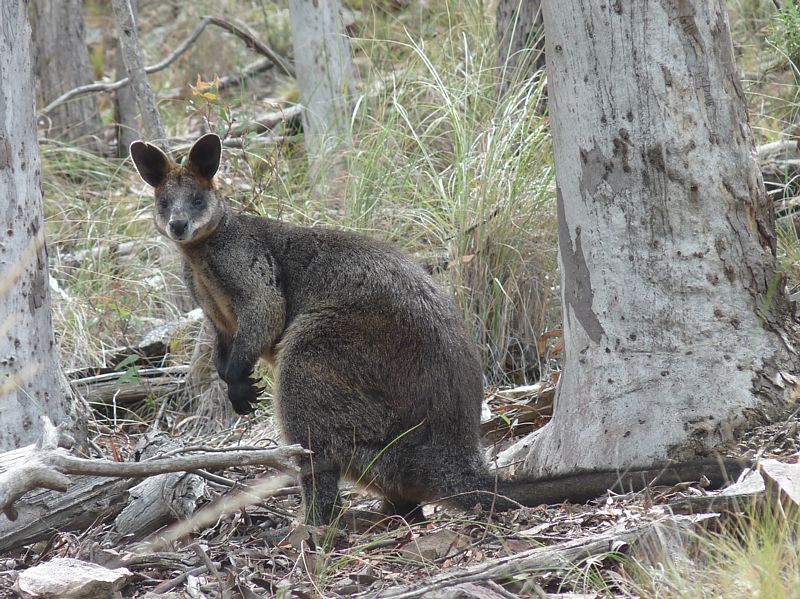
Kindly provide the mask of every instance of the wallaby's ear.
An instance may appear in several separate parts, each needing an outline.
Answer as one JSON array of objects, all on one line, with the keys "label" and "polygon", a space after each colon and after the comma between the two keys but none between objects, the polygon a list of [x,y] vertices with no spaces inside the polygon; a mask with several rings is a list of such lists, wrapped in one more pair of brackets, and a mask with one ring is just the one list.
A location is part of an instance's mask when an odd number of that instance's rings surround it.
[{"label": "wallaby's ear", "polygon": [[158,187],[164,180],[172,167],[171,162],[167,155],[159,148],[149,143],[138,140],[132,143],[129,149],[130,155],[135,166],[141,177],[145,182],[153,187]]},{"label": "wallaby's ear", "polygon": [[209,133],[198,139],[192,146],[188,154],[187,165],[188,169],[195,174],[211,181],[218,169],[221,155],[221,140],[215,133]]}]

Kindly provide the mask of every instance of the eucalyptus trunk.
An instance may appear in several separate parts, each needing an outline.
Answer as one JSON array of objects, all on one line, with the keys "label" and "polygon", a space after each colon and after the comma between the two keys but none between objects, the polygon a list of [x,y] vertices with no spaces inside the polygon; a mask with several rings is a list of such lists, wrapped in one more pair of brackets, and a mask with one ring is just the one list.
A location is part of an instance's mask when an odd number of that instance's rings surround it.
[{"label": "eucalyptus trunk", "polygon": [[345,168],[339,148],[349,142],[350,103],[355,83],[355,71],[353,66],[349,39],[346,35],[341,16],[341,2],[337,0],[289,0],[289,8],[295,59],[296,78],[304,108],[303,115],[304,143],[312,178],[317,179],[317,192],[324,197],[329,208],[342,208]]},{"label": "eucalyptus trunk", "polygon": [[79,442],[85,438],[88,411],[84,402],[73,394],[59,365],[51,319],[47,253],[44,241],[44,220],[36,126],[34,72],[31,50],[31,30],[27,20],[27,2],[23,0],[3,0],[0,4],[0,196],[0,212],[2,224],[0,231],[0,451],[20,447],[37,441],[41,433],[41,416],[48,416],[53,423],[61,426]]},{"label": "eucalyptus trunk", "polygon": [[780,274],[776,270],[774,216],[754,156],[754,145],[734,58],[725,3],[721,0],[598,2],[591,0],[544,0],[549,96],[556,170],[565,355],[552,422],[505,454],[503,462],[525,457],[524,471],[538,474],[597,468],[643,466],[671,458],[687,459],[735,440],[741,431],[785,412],[794,395],[798,362],[795,349],[797,337]]},{"label": "eucalyptus trunk", "polygon": [[[43,104],[47,104],[71,89],[93,82],[93,76],[86,43],[82,0],[34,0],[34,32],[36,51],[36,67]],[[78,143],[94,151],[102,150],[102,126],[96,98],[92,95],[85,95],[64,103],[54,109],[49,115],[46,131],[49,137],[72,143]]]}]

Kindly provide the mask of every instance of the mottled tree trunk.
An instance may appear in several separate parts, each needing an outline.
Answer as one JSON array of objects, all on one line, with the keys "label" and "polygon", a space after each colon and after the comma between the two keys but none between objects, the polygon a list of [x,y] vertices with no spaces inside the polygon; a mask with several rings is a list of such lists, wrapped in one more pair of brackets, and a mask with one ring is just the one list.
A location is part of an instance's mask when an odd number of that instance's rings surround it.
[{"label": "mottled tree trunk", "polygon": [[[341,4],[339,0],[320,1],[316,0],[290,0],[289,4],[295,60],[296,76],[304,108],[303,119],[305,148],[308,155],[310,167],[314,176],[320,175],[332,184],[343,175],[344,166],[337,157],[336,147],[349,140],[350,97],[354,90],[354,72],[349,41],[345,33],[341,17]],[[337,192],[327,196],[336,199]]]},{"label": "mottled tree trunk", "polygon": [[[34,30],[36,53],[36,67],[43,104],[47,104],[65,92],[93,81],[88,51],[85,41],[83,6],[82,0],[34,0]],[[85,95],[60,105],[49,114],[47,133],[49,137],[72,143],[78,143],[94,151],[102,150],[102,127],[95,95]]]},{"label": "mottled tree trunk", "polygon": [[40,178],[40,164],[36,133],[34,70],[31,52],[31,32],[27,19],[27,2],[23,0],[3,0],[0,4],[0,199],[0,347],[0,451],[15,448],[37,441],[41,431],[41,416],[45,415],[79,440],[86,436],[87,409],[83,401],[73,394],[59,366],[51,319],[46,247],[44,243],[43,205]]},{"label": "mottled tree trunk", "polygon": [[552,422],[503,457],[525,457],[525,471],[534,474],[569,471],[578,468],[645,466],[664,459],[693,457],[722,442],[732,442],[743,429],[786,411],[795,391],[797,366],[795,323],[789,314],[781,277],[776,272],[774,220],[753,153],[753,142],[735,64],[724,1],[661,0],[599,3],[592,0],[544,1],[550,106],[557,177],[560,263],[564,320],[565,359]]},{"label": "mottled tree trunk", "polygon": [[505,93],[509,86],[516,82],[524,82],[536,72],[545,68],[545,50],[543,20],[540,0],[498,0],[496,12],[496,36],[498,44],[498,68],[500,69],[501,93]]}]

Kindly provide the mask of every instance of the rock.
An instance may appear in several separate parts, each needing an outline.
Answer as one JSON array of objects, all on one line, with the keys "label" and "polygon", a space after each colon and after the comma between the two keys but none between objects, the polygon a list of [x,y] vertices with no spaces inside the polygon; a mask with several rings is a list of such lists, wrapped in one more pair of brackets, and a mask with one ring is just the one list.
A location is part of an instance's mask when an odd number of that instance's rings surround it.
[{"label": "rock", "polygon": [[763,479],[757,471],[750,470],[737,482],[727,487],[720,492],[720,495],[736,497],[741,496],[751,496],[763,492],[765,487]]},{"label": "rock", "polygon": [[411,541],[400,550],[402,556],[411,561],[423,564],[441,559],[469,545],[469,538],[445,528],[440,530],[420,537]]},{"label": "rock", "polygon": [[99,565],[71,558],[56,558],[26,570],[20,574],[17,583],[17,589],[24,599],[111,599],[118,590],[125,584],[132,574],[125,568],[109,569]]},{"label": "rock", "polygon": [[423,599],[504,599],[502,595],[491,589],[471,583],[465,583],[443,589],[428,592],[423,595]]},{"label": "rock", "polygon": [[772,459],[767,459],[760,463],[761,473],[765,483],[768,497],[784,506],[784,508],[796,511],[800,508],[800,464],[783,463]]}]

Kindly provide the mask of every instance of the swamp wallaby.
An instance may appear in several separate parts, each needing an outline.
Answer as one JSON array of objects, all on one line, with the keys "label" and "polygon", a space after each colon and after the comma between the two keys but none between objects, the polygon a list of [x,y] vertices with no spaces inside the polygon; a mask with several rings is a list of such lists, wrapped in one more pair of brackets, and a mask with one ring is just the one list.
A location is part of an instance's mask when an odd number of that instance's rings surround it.
[{"label": "swamp wallaby", "polygon": [[339,478],[348,478],[383,495],[390,512],[418,516],[420,502],[447,499],[462,506],[511,507],[498,494],[527,505],[593,498],[618,483],[640,487],[658,477],[670,480],[702,474],[720,480],[720,467],[713,461],[678,471],[660,468],[619,476],[617,472],[590,473],[539,481],[497,481],[485,464],[479,434],[483,385],[479,357],[451,297],[410,256],[379,241],[343,231],[295,226],[270,219],[234,213],[212,182],[220,162],[221,141],[211,133],[194,143],[182,167],[175,164],[159,148],[139,140],[130,146],[131,157],[144,181],[155,188],[155,223],[158,230],[176,244],[184,259],[186,284],[216,331],[214,362],[235,410],[242,415],[253,411],[260,391],[251,375],[259,357],[271,363],[275,375],[274,414],[287,442],[300,444],[314,451],[313,458],[302,463],[301,484],[307,523],[328,523],[337,509]]}]

